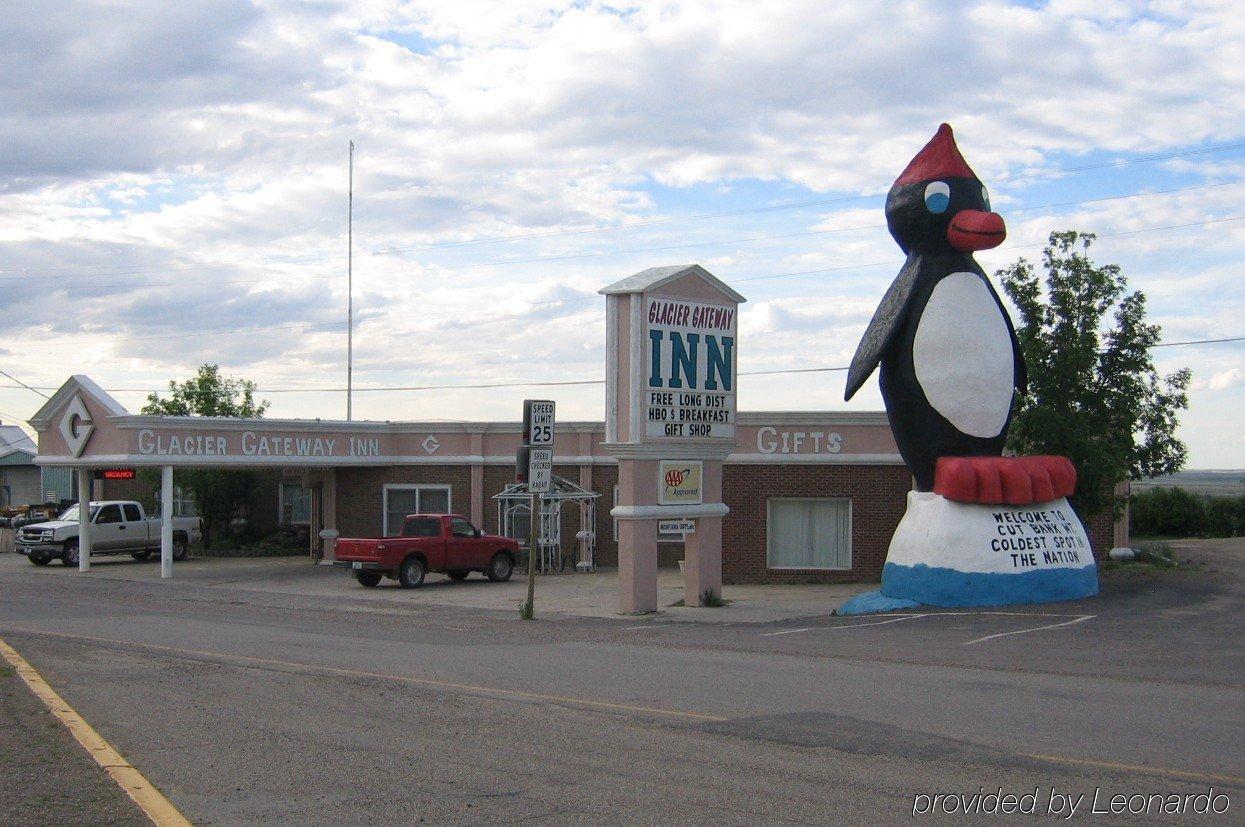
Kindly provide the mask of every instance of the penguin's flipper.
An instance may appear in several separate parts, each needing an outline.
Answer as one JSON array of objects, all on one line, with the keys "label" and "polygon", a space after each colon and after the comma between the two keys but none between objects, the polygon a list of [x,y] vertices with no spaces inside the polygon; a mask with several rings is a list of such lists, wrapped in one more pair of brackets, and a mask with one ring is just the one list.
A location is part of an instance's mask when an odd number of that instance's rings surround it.
[{"label": "penguin's flipper", "polygon": [[907,314],[918,272],[917,260],[910,257],[887,291],[875,312],[857,348],[848,373],[844,399],[849,400],[868,379],[881,360],[884,353],[901,327]]}]

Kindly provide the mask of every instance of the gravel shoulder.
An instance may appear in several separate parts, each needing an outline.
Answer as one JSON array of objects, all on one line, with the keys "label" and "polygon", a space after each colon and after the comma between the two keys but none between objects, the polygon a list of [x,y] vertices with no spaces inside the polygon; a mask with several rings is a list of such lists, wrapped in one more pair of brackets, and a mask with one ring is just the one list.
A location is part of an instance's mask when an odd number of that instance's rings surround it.
[{"label": "gravel shoulder", "polygon": [[8,664],[0,659],[0,768],[0,810],[5,824],[19,825],[70,824],[114,825],[144,825],[149,823],[137,806],[89,756],[64,727],[42,704]]}]

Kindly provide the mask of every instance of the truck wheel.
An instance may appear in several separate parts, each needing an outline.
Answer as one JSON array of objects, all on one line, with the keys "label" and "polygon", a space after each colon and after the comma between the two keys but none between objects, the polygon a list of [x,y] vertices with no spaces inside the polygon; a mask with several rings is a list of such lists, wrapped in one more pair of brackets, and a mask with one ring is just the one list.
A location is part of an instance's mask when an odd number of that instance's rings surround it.
[{"label": "truck wheel", "polygon": [[470,572],[466,570],[455,570],[446,572],[447,576],[454,581],[463,581],[469,576]]},{"label": "truck wheel", "polygon": [[148,559],[152,553],[150,549],[146,550],[131,552],[131,557],[137,561],[144,561]]},{"label": "truck wheel", "polygon": [[421,585],[425,577],[426,567],[422,559],[412,556],[405,559],[398,570],[398,579],[403,588],[415,588]]},{"label": "truck wheel", "polygon": [[77,541],[70,541],[65,543],[61,559],[64,566],[71,567],[77,567],[79,564],[79,546]]},{"label": "truck wheel", "polygon": [[491,560],[487,573],[488,578],[494,582],[504,582],[509,580],[513,572],[513,561],[509,554],[502,552],[498,552]]},{"label": "truck wheel", "polygon": [[174,538],[172,545],[172,559],[175,561],[184,561],[187,557],[188,549],[186,541],[180,538]]},{"label": "truck wheel", "polygon": [[49,563],[51,558],[45,555],[40,554],[38,555],[33,554],[28,558],[31,563],[37,566],[45,566]]},{"label": "truck wheel", "polygon": [[356,580],[363,586],[368,588],[375,587],[379,584],[382,577],[381,573],[376,571],[361,570],[354,572]]}]

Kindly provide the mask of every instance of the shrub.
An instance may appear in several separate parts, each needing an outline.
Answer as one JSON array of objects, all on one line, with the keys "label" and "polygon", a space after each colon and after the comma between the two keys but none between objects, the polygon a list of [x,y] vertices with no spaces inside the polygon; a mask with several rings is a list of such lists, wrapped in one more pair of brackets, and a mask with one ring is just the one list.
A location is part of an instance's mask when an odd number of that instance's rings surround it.
[{"label": "shrub", "polygon": [[1130,532],[1139,537],[1231,537],[1245,535],[1245,496],[1224,496],[1198,495],[1178,487],[1166,488],[1155,488],[1132,496],[1130,504]]}]

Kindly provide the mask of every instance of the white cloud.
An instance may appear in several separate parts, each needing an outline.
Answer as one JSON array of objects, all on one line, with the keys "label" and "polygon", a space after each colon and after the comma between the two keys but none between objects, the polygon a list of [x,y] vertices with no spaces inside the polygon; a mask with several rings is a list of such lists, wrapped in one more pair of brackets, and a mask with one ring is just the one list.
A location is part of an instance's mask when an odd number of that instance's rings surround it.
[{"label": "white cloud", "polygon": [[[1130,153],[1145,155],[1245,140],[1245,21],[1233,3],[1050,2],[1038,7],[997,2],[910,1],[882,15],[874,5],[801,0],[566,4],[547,2],[152,2],[124,4],[23,3],[0,33],[0,295],[0,358],[53,385],[72,367],[122,387],[155,386],[208,360],[275,387],[340,381],[344,348],[346,140],[356,140],[356,341],[361,383],[415,384],[528,375],[534,354],[553,378],[590,378],[603,373],[600,285],[654,264],[699,259],[727,279],[818,270],[804,276],[744,281],[745,369],[847,360],[876,301],[898,269],[877,198],[587,234],[576,229],[882,192],[940,120],[953,122],[970,163],[984,179],[1040,172]],[[1094,257],[1121,263],[1171,335],[1236,334],[1245,305],[1236,272],[1245,223],[1111,237],[1104,235],[1239,213],[1240,188],[1227,188],[1010,214],[1008,247],[979,256],[987,271],[1027,254],[1053,229],[1073,226],[1103,233]],[[366,415],[511,416],[524,390],[368,399],[359,402]],[[1101,196],[1104,172],[1086,176],[1032,177],[991,187],[1001,208]],[[770,407],[841,406],[841,378],[828,374],[795,384],[761,378],[740,399]],[[1240,179],[1241,153],[1174,159],[1152,167],[1180,186]],[[338,397],[279,397],[277,414],[332,415]],[[600,389],[567,389],[566,411],[586,418],[600,416]],[[212,330],[301,324],[322,327],[218,336]],[[24,393],[0,389],[0,410],[34,409]],[[1113,172],[1124,190],[1167,186]]]}]

